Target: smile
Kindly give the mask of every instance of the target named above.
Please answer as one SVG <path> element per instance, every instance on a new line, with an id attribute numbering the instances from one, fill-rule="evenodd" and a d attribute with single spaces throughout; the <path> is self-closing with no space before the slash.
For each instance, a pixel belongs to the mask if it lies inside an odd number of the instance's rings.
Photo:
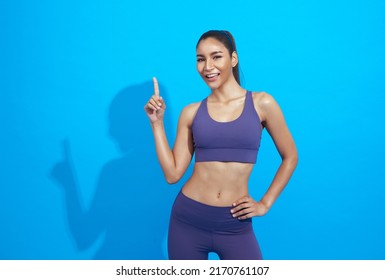
<path id="1" fill-rule="evenodd" d="M 211 79 L 216 77 L 220 75 L 219 73 L 212 73 L 214 74 L 209 74 L 205 75 L 206 78 Z"/>

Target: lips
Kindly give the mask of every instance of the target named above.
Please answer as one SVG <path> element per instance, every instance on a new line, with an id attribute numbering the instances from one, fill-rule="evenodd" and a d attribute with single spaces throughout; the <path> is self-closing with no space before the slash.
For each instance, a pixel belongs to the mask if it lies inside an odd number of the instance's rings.
<path id="1" fill-rule="evenodd" d="M 205 76 L 208 81 L 215 81 L 216 79 L 220 74 L 218 73 L 209 73 L 211 74 L 206 74 Z"/>

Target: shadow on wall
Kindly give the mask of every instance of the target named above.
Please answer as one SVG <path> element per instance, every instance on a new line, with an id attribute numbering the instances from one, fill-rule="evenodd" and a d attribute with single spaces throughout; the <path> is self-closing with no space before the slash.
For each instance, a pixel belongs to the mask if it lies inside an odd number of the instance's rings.
<path id="1" fill-rule="evenodd" d="M 151 128 L 143 108 L 153 91 L 152 81 L 142 84 L 130 86 L 119 92 L 112 101 L 109 110 L 109 132 L 111 137 L 117 144 L 122 156 L 106 163 L 100 173 L 96 190 L 89 209 L 84 209 L 79 198 L 79 187 L 75 174 L 75 169 L 71 159 L 70 144 L 68 140 L 63 141 L 64 159 L 53 167 L 51 175 L 54 180 L 64 188 L 69 227 L 79 250 L 85 250 L 93 246 L 100 236 L 104 234 L 103 241 L 93 259 L 163 259 L 167 258 L 164 248 L 167 233 L 170 210 L 177 190 L 174 186 L 172 191 L 165 181 L 156 156 Z M 160 86 L 161 95 L 167 100 L 166 91 Z M 173 128 L 169 120 L 165 119 L 167 127 Z M 170 134 L 170 139 L 174 139 L 174 135 Z"/>

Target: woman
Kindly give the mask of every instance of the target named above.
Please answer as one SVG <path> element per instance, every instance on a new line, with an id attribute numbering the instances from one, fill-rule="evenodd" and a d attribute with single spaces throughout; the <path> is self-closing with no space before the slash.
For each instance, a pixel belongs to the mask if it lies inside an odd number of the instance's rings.
<path id="1" fill-rule="evenodd" d="M 159 94 L 158 81 L 154 78 L 154 94 L 145 106 L 145 111 L 150 120 L 155 140 L 157 155 L 167 182 L 173 185 L 183 176 L 195 152 L 195 161 L 193 174 L 185 184 L 174 202 L 169 228 L 168 251 L 170 259 L 208 259 L 208 252 L 216 252 L 221 259 L 262 259 L 262 255 L 252 227 L 252 217 L 265 215 L 271 207 L 288 182 L 297 164 L 297 153 L 295 144 L 285 122 L 282 112 L 272 96 L 264 92 L 250 92 L 240 86 L 238 67 L 238 57 L 234 40 L 229 31 L 212 30 L 203 34 L 198 41 L 196 48 L 197 60 L 197 69 L 201 77 L 211 89 L 211 94 L 201 102 L 188 105 L 182 110 L 179 120 L 175 145 L 171 151 L 166 137 L 163 120 L 166 104 Z M 281 163 L 271 184 L 259 202 L 249 196 L 248 180 L 256 160 L 263 128 L 270 134 L 282 159 Z"/>

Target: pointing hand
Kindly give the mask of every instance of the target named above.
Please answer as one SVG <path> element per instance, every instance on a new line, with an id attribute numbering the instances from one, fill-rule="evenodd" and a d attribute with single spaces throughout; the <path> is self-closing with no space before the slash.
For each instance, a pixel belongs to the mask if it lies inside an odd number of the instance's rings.
<path id="1" fill-rule="evenodd" d="M 159 121 L 163 119 L 164 112 L 166 108 L 166 105 L 162 97 L 160 96 L 159 91 L 159 87 L 157 79 L 153 76 L 154 89 L 154 93 L 144 107 L 144 109 L 147 115 L 152 123 Z"/>

